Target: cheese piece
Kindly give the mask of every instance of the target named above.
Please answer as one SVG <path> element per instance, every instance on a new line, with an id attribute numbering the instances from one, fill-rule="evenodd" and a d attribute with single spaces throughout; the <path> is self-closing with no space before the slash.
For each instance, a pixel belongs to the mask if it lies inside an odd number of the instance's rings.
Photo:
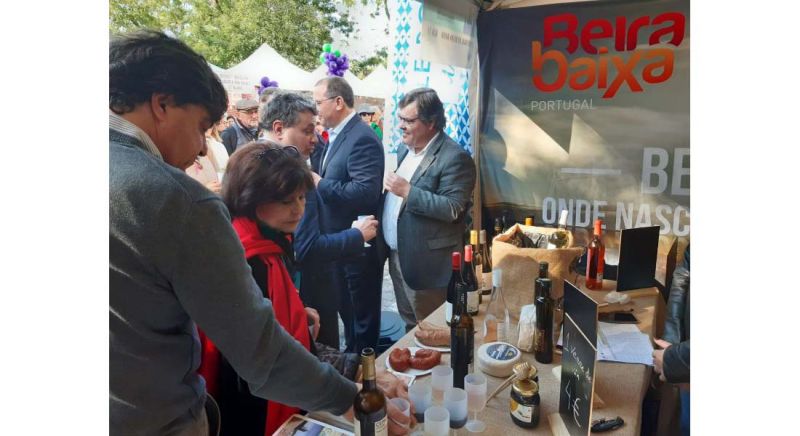
<path id="1" fill-rule="evenodd" d="M 480 346 L 478 350 L 478 367 L 483 373 L 497 377 L 507 377 L 512 374 L 514 365 L 520 361 L 522 357 L 520 350 L 510 344 L 503 342 L 490 342 Z"/>

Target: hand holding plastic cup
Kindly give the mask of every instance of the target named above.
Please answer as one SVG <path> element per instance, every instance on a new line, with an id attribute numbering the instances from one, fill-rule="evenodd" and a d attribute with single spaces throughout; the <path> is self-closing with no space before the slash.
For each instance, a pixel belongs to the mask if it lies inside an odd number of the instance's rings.
<path id="1" fill-rule="evenodd" d="M 411 404 L 408 400 L 399 397 L 395 397 L 388 400 L 407 418 L 409 418 L 404 425 L 396 421 L 393 421 L 399 426 L 407 431 L 409 427 L 411 408 Z"/>

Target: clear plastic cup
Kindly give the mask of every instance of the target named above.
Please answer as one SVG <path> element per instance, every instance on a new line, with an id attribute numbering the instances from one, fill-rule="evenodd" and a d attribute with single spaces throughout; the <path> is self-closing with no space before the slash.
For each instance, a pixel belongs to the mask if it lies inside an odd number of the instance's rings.
<path id="1" fill-rule="evenodd" d="M 419 383 L 414 383 L 408 390 L 408 395 L 415 408 L 415 417 L 418 422 L 424 422 L 424 413 L 432 404 L 432 389 L 430 385 Z"/>
<path id="2" fill-rule="evenodd" d="M 431 388 L 432 386 L 432 395 L 434 403 L 439 405 L 443 404 L 444 390 L 453 386 L 453 369 L 448 365 L 440 365 L 432 368 Z"/>
<path id="3" fill-rule="evenodd" d="M 446 436 L 449 434 L 450 426 L 450 417 L 448 409 L 438 406 L 431 406 L 424 413 L 424 436 Z"/>
<path id="4" fill-rule="evenodd" d="M 477 419 L 477 414 L 485 407 L 487 392 L 487 378 L 481 374 L 474 373 L 465 376 L 465 390 L 467 394 L 467 407 L 469 412 L 473 414 L 472 419 L 468 420 L 466 427 L 469 432 L 478 433 L 485 431 L 486 427 L 485 423 Z"/>
<path id="5" fill-rule="evenodd" d="M 408 418 L 410 417 L 411 403 L 407 400 L 403 398 L 396 397 L 388 400 L 396 407 Z M 405 423 L 406 424 L 397 423 L 407 431 L 409 428 L 409 424 L 410 420 Z"/>
<path id="6" fill-rule="evenodd" d="M 467 394 L 465 390 L 460 388 L 451 387 L 446 390 L 444 396 L 444 400 L 445 406 L 449 412 L 450 418 L 450 428 L 457 429 L 461 428 L 466 424 L 468 416 L 467 409 Z"/>

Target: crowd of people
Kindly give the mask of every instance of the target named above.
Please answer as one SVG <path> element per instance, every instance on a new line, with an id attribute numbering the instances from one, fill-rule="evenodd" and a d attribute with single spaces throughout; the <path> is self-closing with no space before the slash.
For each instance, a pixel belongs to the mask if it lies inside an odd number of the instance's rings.
<path id="1" fill-rule="evenodd" d="M 270 89 L 257 100 L 238 100 L 234 120 L 224 129 L 227 93 L 202 57 L 181 42 L 157 32 L 138 32 L 113 38 L 110 47 L 110 423 L 114 434 L 270 434 L 297 410 L 351 414 L 359 375 L 359 352 L 378 345 L 383 267 L 388 260 L 395 293 L 404 322 L 410 328 L 444 302 L 449 253 L 460 248 L 475 181 L 475 166 L 470 156 L 444 133 L 444 107 L 434 90 L 425 88 L 409 92 L 400 103 L 400 127 L 406 147 L 398 154 L 398 169 L 384 174 L 384 154 L 372 106 L 355 108 L 353 90 L 344 79 L 333 76 L 318 81 L 310 99 L 293 92 Z M 389 396 L 407 396 L 406 386 L 389 372 L 379 371 L 378 382 Z M 409 419 L 387 402 L 391 434 L 401 434 Z M 337 317 L 343 320 L 346 346 L 341 350 Z"/>
<path id="2" fill-rule="evenodd" d="M 408 331 L 444 303 L 450 272 L 450 253 L 461 248 L 476 182 L 476 166 L 470 155 L 444 132 L 445 109 L 435 90 L 423 87 L 410 91 L 399 101 L 398 123 L 404 145 L 398 149 L 396 169 L 386 170 L 377 109 L 365 104 L 354 110 L 355 97 L 348 81 L 332 75 L 317 82 L 310 99 L 298 93 L 268 87 L 257 100 L 237 100 L 233 118 L 227 120 L 228 95 L 204 59 L 180 41 L 157 32 L 142 31 L 115 37 L 110 44 L 109 80 L 110 168 L 110 425 L 113 434 L 215 435 L 270 435 L 297 411 L 324 411 L 350 416 L 360 374 L 359 352 L 378 346 L 383 272 L 387 263 L 400 315 Z M 664 352 L 656 354 L 657 371 L 673 382 L 688 381 L 688 307 L 685 324 L 668 330 Z M 408 395 L 406 386 L 388 371 L 378 371 L 378 383 L 389 397 Z M 410 419 L 388 402 L 389 434 L 403 434 Z M 688 252 L 685 281 L 677 283 L 674 298 L 683 300 L 682 283 L 688 284 Z M 344 348 L 340 348 L 338 318 L 344 325 Z"/>

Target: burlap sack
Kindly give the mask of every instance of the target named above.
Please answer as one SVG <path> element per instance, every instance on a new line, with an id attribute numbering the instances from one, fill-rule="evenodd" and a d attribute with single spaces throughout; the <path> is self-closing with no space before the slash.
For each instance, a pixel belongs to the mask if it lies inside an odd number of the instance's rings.
<path id="1" fill-rule="evenodd" d="M 535 280 L 538 276 L 539 262 L 545 261 L 549 263 L 548 271 L 553 283 L 551 295 L 555 300 L 560 300 L 563 295 L 563 282 L 565 278 L 576 284 L 577 275 L 574 271 L 570 272 L 570 267 L 584 252 L 584 247 L 573 247 L 574 239 L 570 232 L 566 249 L 519 248 L 507 242 L 515 232 L 520 231 L 545 234 L 549 235 L 558 229 L 522 225 L 516 224 L 505 232 L 495 237 L 492 243 L 492 267 L 502 269 L 502 293 L 515 324 L 519 321 L 521 306 L 533 304 L 534 298 L 534 286 Z"/>

